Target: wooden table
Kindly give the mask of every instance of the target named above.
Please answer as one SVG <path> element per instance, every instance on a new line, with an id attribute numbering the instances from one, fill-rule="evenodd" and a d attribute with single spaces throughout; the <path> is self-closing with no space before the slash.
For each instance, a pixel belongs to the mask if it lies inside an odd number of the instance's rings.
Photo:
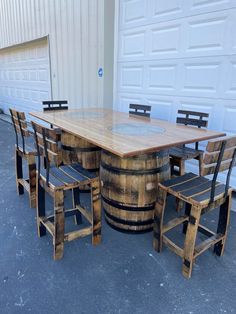
<path id="1" fill-rule="evenodd" d="M 152 119 L 142 119 L 120 112 L 113 111 L 108 109 L 84 109 L 47 112 L 33 112 L 31 115 L 44 121 L 61 128 L 63 131 L 83 139 L 96 146 L 102 148 L 100 173 L 102 189 L 103 204 L 105 211 L 105 216 L 107 221 L 113 228 L 127 232 L 144 232 L 152 229 L 153 215 L 153 211 L 157 194 L 157 183 L 169 178 L 169 165 L 168 148 L 183 144 L 206 140 L 224 135 L 224 133 L 192 127 L 179 125 L 162 120 Z"/>

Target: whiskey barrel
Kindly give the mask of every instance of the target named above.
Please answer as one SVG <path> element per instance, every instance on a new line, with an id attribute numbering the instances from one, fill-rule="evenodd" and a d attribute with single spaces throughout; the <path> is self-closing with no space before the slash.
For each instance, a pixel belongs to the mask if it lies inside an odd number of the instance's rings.
<path id="1" fill-rule="evenodd" d="M 170 174 L 169 159 L 169 155 L 168 151 L 163 151 L 155 153 L 145 154 L 134 157 L 125 158 L 121 158 L 109 152 L 103 150 L 101 154 L 100 176 L 101 182 L 103 206 L 105 213 L 105 218 L 108 224 L 115 229 L 124 232 L 135 233 L 139 233 L 151 231 L 153 227 L 153 219 L 158 183 L 169 178 Z"/>
<path id="2" fill-rule="evenodd" d="M 61 142 L 62 160 L 64 164 L 79 163 L 86 169 L 92 171 L 98 171 L 99 169 L 100 163 L 101 149 L 98 147 L 79 137 L 73 135 L 62 130 L 61 138 Z"/>

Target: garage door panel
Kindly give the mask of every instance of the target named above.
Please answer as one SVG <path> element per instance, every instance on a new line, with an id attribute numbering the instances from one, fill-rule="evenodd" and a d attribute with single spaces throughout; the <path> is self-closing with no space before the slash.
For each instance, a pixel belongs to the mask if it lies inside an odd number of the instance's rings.
<path id="1" fill-rule="evenodd" d="M 152 106 L 152 117 L 156 117 L 156 118 L 164 120 L 172 121 L 172 112 L 174 108 L 173 107 L 174 104 L 172 99 L 164 99 L 160 97 L 146 97 L 146 101 L 144 103 L 149 105 Z"/>
<path id="2" fill-rule="evenodd" d="M 164 19 L 168 19 L 167 20 L 179 18 L 184 15 L 186 10 L 184 4 L 183 6 L 184 2 L 183 0 L 174 0 L 158 1 L 154 1 L 152 0 L 150 3 L 151 15 L 153 19 L 159 19 L 157 20 Z"/>
<path id="3" fill-rule="evenodd" d="M 210 12 L 219 10 L 223 10 L 233 8 L 231 7 L 236 7 L 236 4 L 234 0 L 185 0 L 185 2 L 188 6 L 188 9 L 189 15 L 199 14 L 203 14 L 206 12 Z"/>
<path id="4" fill-rule="evenodd" d="M 164 0 L 124 0 L 120 2 L 120 30 L 138 26 L 145 25 L 179 19 L 189 17 L 195 15 L 203 14 L 213 12 L 226 10 L 236 8 L 236 4 L 235 0 Z"/>
<path id="5" fill-rule="evenodd" d="M 222 81 L 223 87 L 223 94 L 224 92 L 223 98 L 228 99 L 236 99 L 236 56 L 230 56 L 225 62 L 225 69 L 223 75 L 223 83 Z"/>
<path id="6" fill-rule="evenodd" d="M 177 79 L 179 66 L 176 62 L 166 61 L 165 63 L 163 62 L 147 63 L 147 67 L 146 68 L 147 72 L 146 74 L 148 87 L 147 85 L 147 92 L 164 94 L 169 94 L 175 92 L 176 88 Z"/>
<path id="7" fill-rule="evenodd" d="M 151 27 L 149 30 L 150 36 L 149 34 L 148 43 L 149 48 L 148 51 L 148 55 L 151 56 L 156 59 L 157 58 L 164 58 L 166 59 L 168 57 L 173 58 L 178 57 L 181 48 L 180 46 L 181 40 L 180 35 L 181 37 L 181 23 L 177 23 L 175 20 L 173 23 L 161 23 L 156 27 Z"/>
<path id="8" fill-rule="evenodd" d="M 228 133 L 235 134 L 236 134 L 236 107 L 234 106 L 230 106 L 226 105 L 224 109 L 225 109 L 223 121 L 223 130 Z"/>
<path id="9" fill-rule="evenodd" d="M 41 103 L 43 99 L 51 99 L 49 56 L 47 40 L 45 39 L 10 48 L 0 51 L 0 105 L 7 113 L 10 106 L 14 106 L 16 109 L 25 111 L 27 113 L 33 110 L 37 110 L 41 109 Z"/>
<path id="10" fill-rule="evenodd" d="M 220 97 L 218 87 L 220 84 L 219 80 L 220 76 L 220 72 L 222 71 L 222 65 L 220 60 L 212 58 L 208 58 L 206 62 L 205 59 L 192 59 L 185 62 L 181 65 L 181 70 L 178 78 L 181 82 L 181 86 L 179 91 L 180 95 L 188 96 L 209 97 Z M 176 89 L 177 94 L 179 92 Z"/>
<path id="11" fill-rule="evenodd" d="M 117 109 L 121 109 L 120 105 L 120 101 L 126 99 L 128 104 L 134 102 L 141 101 L 141 103 L 151 105 L 152 107 L 152 117 L 161 118 L 162 114 L 162 108 L 169 112 L 170 108 L 171 108 L 170 114 L 166 115 L 166 120 L 175 122 L 176 120 L 177 110 L 180 109 L 208 112 L 210 115 L 209 122 L 211 126 L 215 122 L 216 127 L 219 123 L 219 117 L 222 117 L 222 111 L 218 111 L 222 108 L 222 103 L 218 100 L 206 99 L 202 99 L 198 97 L 185 97 L 170 95 L 169 96 L 163 95 L 153 95 L 145 93 L 146 94 L 130 93 L 120 92 L 117 96 Z M 122 111 L 128 111 L 128 107 L 124 106 Z"/>
<path id="12" fill-rule="evenodd" d="M 140 63 L 136 63 L 126 64 L 122 64 L 120 69 L 119 78 L 119 85 L 121 90 L 130 90 L 134 92 L 138 92 L 139 91 L 144 90 L 143 79 L 143 78 L 145 74 L 144 70 L 144 66 Z"/>
<path id="13" fill-rule="evenodd" d="M 183 50 L 185 51 L 187 57 L 198 56 L 202 54 L 207 55 L 218 54 L 222 54 L 226 53 L 228 48 L 226 44 L 227 43 L 225 35 L 229 29 L 228 26 L 229 21 L 229 17 L 226 12 L 222 12 L 224 13 L 202 15 L 200 16 L 188 18 L 185 22 L 184 33 L 182 36 L 186 35 L 185 45 Z"/>
<path id="14" fill-rule="evenodd" d="M 121 11 L 120 18 L 120 25 L 128 25 L 136 23 L 145 23 L 147 19 L 148 15 L 148 1 L 138 0 L 133 0 L 129 1 L 126 1 L 120 2 L 120 13 Z"/>
<path id="15" fill-rule="evenodd" d="M 116 110 L 126 112 L 130 111 L 129 110 L 129 104 L 134 103 L 136 104 L 140 104 L 144 103 L 144 99 L 142 95 L 124 94 L 119 94 L 118 97 L 117 101 L 117 105 Z"/>
<path id="16" fill-rule="evenodd" d="M 154 94 L 171 95 L 169 94 L 195 97 L 220 98 L 230 98 L 235 91 L 235 63 L 231 64 L 231 71 L 229 72 L 228 78 L 229 82 L 228 85 L 231 89 L 230 93 L 225 92 L 227 88 L 224 74 L 228 69 L 229 66 L 225 62 L 223 57 L 208 57 L 204 58 L 180 59 L 164 60 L 136 62 L 125 62 L 119 63 L 120 72 L 119 75 L 120 80 L 118 86 L 118 91 L 125 91 Z"/>
<path id="17" fill-rule="evenodd" d="M 128 30 L 119 31 L 119 42 L 121 43 L 119 53 L 119 60 L 122 61 L 136 60 L 178 58 L 188 58 L 206 56 L 219 56 L 229 54 L 233 54 L 236 50 L 236 41 L 234 33 L 236 26 L 236 9 L 228 10 L 217 12 L 199 15 L 166 22 L 161 22 L 140 27 L 135 27 Z"/>
<path id="18" fill-rule="evenodd" d="M 120 42 L 121 43 L 120 47 L 119 54 L 120 59 L 132 59 L 130 58 L 140 59 L 144 58 L 146 54 L 145 47 L 147 35 L 146 34 L 146 30 L 143 28 L 139 28 L 134 31 L 132 31 L 121 33 Z"/>
<path id="19" fill-rule="evenodd" d="M 16 89 L 20 89 L 39 90 L 48 90 L 48 81 L 33 81 L 34 76 L 35 74 L 30 76 L 29 80 L 15 80 L 17 81 L 11 80 L 7 81 L 2 87 L 13 89 L 16 88 Z M 28 83 L 31 86 L 27 86 Z"/>

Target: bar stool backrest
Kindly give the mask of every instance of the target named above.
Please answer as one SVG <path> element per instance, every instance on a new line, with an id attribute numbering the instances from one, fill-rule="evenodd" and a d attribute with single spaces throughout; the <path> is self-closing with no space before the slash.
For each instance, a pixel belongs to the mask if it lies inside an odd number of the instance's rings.
<path id="1" fill-rule="evenodd" d="M 48 101 L 42 101 L 43 109 L 45 111 L 64 110 L 68 110 L 68 105 L 67 107 L 68 101 L 66 100 L 50 100 Z"/>
<path id="2" fill-rule="evenodd" d="M 182 115 L 181 116 L 177 116 L 176 121 L 177 124 L 182 124 L 188 126 L 195 126 L 199 128 L 203 128 L 201 127 L 207 128 L 208 124 L 208 119 L 209 115 L 208 113 L 191 111 L 185 110 L 178 110 L 178 115 Z M 197 141 L 195 144 L 195 149 L 198 150 L 199 143 Z"/>
<path id="3" fill-rule="evenodd" d="M 50 165 L 54 164 L 55 165 L 59 165 L 61 160 L 61 156 L 60 155 L 61 151 L 59 147 L 59 137 L 56 129 L 53 129 L 47 128 L 32 121 L 32 126 L 34 130 L 36 149 L 37 149 L 38 163 L 38 171 L 40 175 L 41 165 L 41 156 L 44 157 L 44 162 L 46 170 L 47 176 L 46 175 L 47 182 L 48 184 L 49 176 Z"/>
<path id="4" fill-rule="evenodd" d="M 147 105 L 134 104 L 130 104 L 129 107 L 129 109 L 131 109 L 129 112 L 129 114 L 138 116 L 143 117 L 145 117 L 150 118 L 151 106 Z"/>
<path id="5" fill-rule="evenodd" d="M 16 137 L 16 145 L 18 149 L 19 147 L 19 135 L 22 141 L 23 151 L 25 154 L 25 138 L 30 136 L 31 134 L 28 128 L 28 124 L 26 120 L 25 114 L 26 113 L 17 111 L 14 109 L 10 108 L 9 110 L 10 112 L 13 125 Z"/>
<path id="6" fill-rule="evenodd" d="M 186 125 L 195 126 L 199 128 L 205 127 L 205 129 L 208 125 L 208 120 L 203 118 L 207 118 L 209 117 L 209 113 L 191 111 L 183 110 L 178 110 L 178 114 L 182 115 L 183 116 L 178 116 L 176 120 L 176 123 Z"/>
<path id="7" fill-rule="evenodd" d="M 232 170 L 235 165 L 236 157 L 236 136 L 226 137 L 222 137 L 212 140 L 210 140 L 207 145 L 203 160 L 203 165 L 201 171 L 202 176 L 213 174 L 213 177 L 211 189 L 211 202 L 214 198 L 216 187 L 217 189 L 216 182 L 218 173 L 224 171 L 228 170 L 226 178 L 225 195 L 227 195 L 228 187 L 229 189 L 230 178 Z"/>

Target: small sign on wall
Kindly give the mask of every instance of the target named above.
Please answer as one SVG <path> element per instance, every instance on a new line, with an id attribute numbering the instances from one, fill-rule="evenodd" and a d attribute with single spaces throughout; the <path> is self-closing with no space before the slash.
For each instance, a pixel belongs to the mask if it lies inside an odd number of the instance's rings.
<path id="1" fill-rule="evenodd" d="M 99 77 L 103 77 L 103 68 L 99 68 L 98 71 L 98 75 Z"/>

